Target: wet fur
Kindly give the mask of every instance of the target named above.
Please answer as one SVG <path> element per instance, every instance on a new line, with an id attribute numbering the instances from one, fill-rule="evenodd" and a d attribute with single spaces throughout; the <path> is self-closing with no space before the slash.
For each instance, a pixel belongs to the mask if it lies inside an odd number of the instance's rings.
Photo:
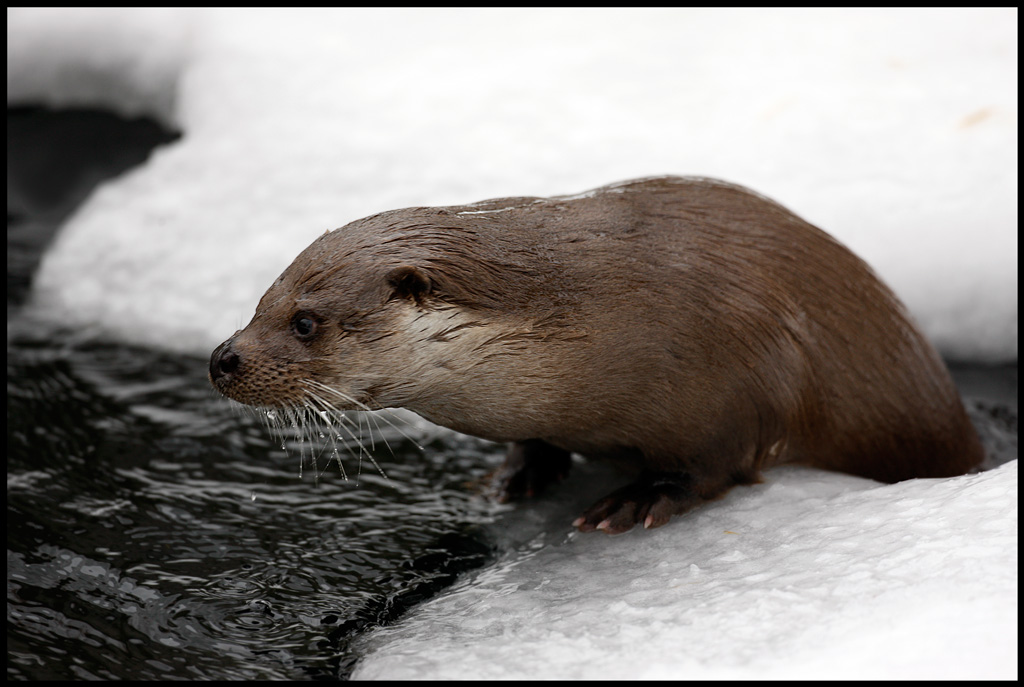
<path id="1" fill-rule="evenodd" d="M 911 321 L 903 306 L 863 261 L 827 235 L 774 202 L 741 187 L 712 180 L 665 177 L 618 184 L 577 196 L 503 199 L 459 207 L 406 209 L 374 215 L 322 236 L 300 254 L 261 300 L 252 322 L 215 352 L 210 375 L 219 391 L 244 403 L 265 407 L 300 406 L 308 401 L 302 380 L 316 380 L 369 407 L 405 407 L 441 425 L 496 441 L 539 441 L 555 449 L 615 459 L 648 474 L 653 504 L 640 505 L 612 526 L 594 510 L 583 528 L 621 531 L 630 518 L 651 526 L 739 483 L 757 482 L 761 470 L 779 463 L 799 463 L 887 481 L 961 474 L 981 462 L 981 447 L 943 363 Z M 312 341 L 298 341 L 289 327 L 298 312 L 318 317 L 319 332 Z M 238 357 L 238 370 L 218 376 L 214 362 L 227 352 Z M 660 514 L 648 523 L 639 514 L 644 507 Z"/>

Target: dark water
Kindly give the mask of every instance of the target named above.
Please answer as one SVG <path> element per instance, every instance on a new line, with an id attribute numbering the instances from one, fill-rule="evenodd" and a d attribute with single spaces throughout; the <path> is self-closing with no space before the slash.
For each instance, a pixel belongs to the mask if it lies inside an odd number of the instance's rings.
<path id="1" fill-rule="evenodd" d="M 466 441 L 462 446 L 427 444 L 422 452 L 394 432 L 388 439 L 396 455 L 378 449 L 375 458 L 389 474 L 385 480 L 367 463 L 356 481 L 356 462 L 347 458 L 348 482 L 321 456 L 317 472 L 308 465 L 299 478 L 298 450 L 286 455 L 254 416 L 241 413 L 207 389 L 203 361 L 110 345 L 72 345 L 18 338 L 8 350 L 8 677 L 32 679 L 89 678 L 157 679 L 162 678 L 247 679 L 345 676 L 355 658 L 347 652 L 348 639 L 368 625 L 391 622 L 412 604 L 451 584 L 458 573 L 488 561 L 491 549 L 474 523 L 487 517 L 488 505 L 463 483 L 488 469 L 481 443 Z"/>
<path id="2" fill-rule="evenodd" d="M 51 113 L 33 110 L 8 112 L 8 558 L 7 573 L 8 679 L 310 679 L 347 677 L 357 658 L 350 641 L 372 626 L 392 622 L 413 605 L 450 585 L 460 573 L 485 564 L 496 555 L 485 529 L 492 510 L 471 485 L 497 464 L 503 448 L 465 437 L 419 435 L 423 449 L 385 426 L 390 449 L 377 442 L 374 457 L 389 474 L 386 480 L 369 464 L 346 458 L 347 482 L 325 456 L 300 471 L 298 446 L 285 452 L 257 418 L 216 396 L 205 379 L 206 360 L 111 344 L 75 340 L 74 332 L 52 332 L 33 324 L 21 309 L 39 255 L 62 220 L 98 181 L 143 161 L 151 148 L 175 137 L 146 121 L 127 122 L 103 113 Z M 1016 457 L 1017 367 L 957 367 L 953 370 L 987 443 L 1004 459 Z"/>

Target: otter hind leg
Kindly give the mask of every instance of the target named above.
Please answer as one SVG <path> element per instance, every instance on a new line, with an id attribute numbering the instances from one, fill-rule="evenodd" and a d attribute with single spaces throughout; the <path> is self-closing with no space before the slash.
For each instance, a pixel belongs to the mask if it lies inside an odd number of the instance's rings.
<path id="1" fill-rule="evenodd" d="M 600 530 L 610 534 L 624 533 L 639 524 L 648 529 L 665 525 L 673 515 L 682 514 L 708 500 L 720 497 L 736 482 L 724 485 L 716 490 L 696 489 L 692 477 L 685 473 L 649 473 L 644 474 L 636 481 L 598 501 L 572 523 L 582 532 Z"/>
<path id="2" fill-rule="evenodd" d="M 548 485 L 562 480 L 567 476 L 571 463 L 571 454 L 542 440 L 535 439 L 512 443 L 503 463 L 495 473 L 492 482 L 492 488 L 495 499 L 502 503 L 522 498 L 530 498 L 540 493 Z"/>

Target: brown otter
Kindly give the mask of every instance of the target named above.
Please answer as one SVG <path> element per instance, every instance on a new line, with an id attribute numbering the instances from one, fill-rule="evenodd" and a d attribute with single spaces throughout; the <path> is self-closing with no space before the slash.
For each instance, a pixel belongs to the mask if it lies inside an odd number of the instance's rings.
<path id="1" fill-rule="evenodd" d="M 782 463 L 798 463 L 886 481 L 962 474 L 982 461 L 982 448 L 941 358 L 912 324 L 903 306 L 867 265 L 834 239 L 769 199 L 736 185 L 705 179 L 666 177 L 629 181 L 573 196 L 492 200 L 466 206 L 404 209 L 377 214 L 324 234 L 303 251 L 263 296 L 251 323 L 213 351 L 209 378 L 220 392 L 240 402 L 267 408 L 406 408 L 453 430 L 513 444 L 495 482 L 501 500 L 536 492 L 568 471 L 570 453 L 613 459 L 638 471 L 637 480 L 598 502 L 573 523 L 580 529 L 622 533 L 638 522 L 653 528 L 738 484 L 758 482 L 760 470 Z"/>

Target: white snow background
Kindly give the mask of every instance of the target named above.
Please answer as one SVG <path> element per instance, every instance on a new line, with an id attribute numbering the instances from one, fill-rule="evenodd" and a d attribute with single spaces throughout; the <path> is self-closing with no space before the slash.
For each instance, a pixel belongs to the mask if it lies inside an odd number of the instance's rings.
<path id="1" fill-rule="evenodd" d="M 114 339 L 203 355 L 249 320 L 260 296 L 297 253 L 320 233 L 377 211 L 405 206 L 459 204 L 500 196 L 568 194 L 635 177 L 668 174 L 713 176 L 750 186 L 831 233 L 868 261 L 905 301 L 925 332 L 947 358 L 980 362 L 1017 361 L 1017 10 L 165 10 L 8 9 L 8 105 L 93 106 L 155 117 L 184 134 L 141 167 L 100 187 L 67 223 L 39 266 L 31 308 L 34 316 Z M 509 509 L 496 529 L 510 550 L 502 560 L 368 639 L 356 677 L 475 678 L 1017 678 L 1017 462 L 984 474 L 890 485 L 793 467 L 771 471 L 763 485 L 739 489 L 664 528 L 613 537 L 575 534 L 568 525 L 582 507 L 609 490 L 610 473 L 589 464 L 539 504 Z"/>

